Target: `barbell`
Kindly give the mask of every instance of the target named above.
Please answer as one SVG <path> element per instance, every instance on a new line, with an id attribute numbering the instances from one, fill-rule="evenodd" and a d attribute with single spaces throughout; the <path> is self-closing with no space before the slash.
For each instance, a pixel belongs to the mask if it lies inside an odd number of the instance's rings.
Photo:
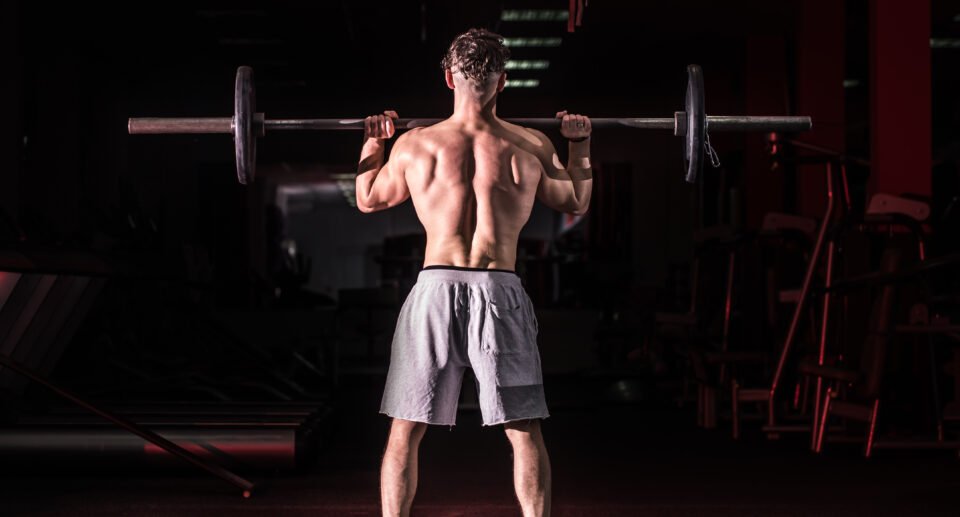
<path id="1" fill-rule="evenodd" d="M 232 117 L 182 118 L 129 118 L 128 123 L 128 134 L 233 134 L 238 182 L 245 185 L 255 179 L 256 165 L 256 139 L 265 135 L 267 131 L 334 130 L 364 130 L 364 118 L 344 119 L 267 119 L 255 109 L 255 92 L 252 67 L 242 66 L 237 69 L 234 94 L 234 113 Z M 693 184 L 701 171 L 704 150 L 713 151 L 709 144 L 708 131 L 761 131 L 792 132 L 809 130 L 813 125 L 809 116 L 706 116 L 705 111 L 704 81 L 701 67 L 692 63 L 687 68 L 688 78 L 684 110 L 675 112 L 673 118 L 591 118 L 592 127 L 597 129 L 624 128 L 672 130 L 675 136 L 684 137 L 685 180 Z M 545 129 L 558 128 L 560 120 L 554 118 L 508 118 L 507 121 L 523 126 Z M 402 118 L 396 121 L 396 127 L 400 130 L 433 125 L 443 120 L 438 118 Z"/>

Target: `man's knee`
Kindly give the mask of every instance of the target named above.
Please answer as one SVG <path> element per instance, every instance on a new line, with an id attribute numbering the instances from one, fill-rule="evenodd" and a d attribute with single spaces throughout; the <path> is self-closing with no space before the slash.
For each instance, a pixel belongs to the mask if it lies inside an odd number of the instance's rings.
<path id="1" fill-rule="evenodd" d="M 394 418 L 392 422 L 389 437 L 388 444 L 405 445 L 417 445 L 425 433 L 427 427 L 426 423 L 412 421 Z"/>
<path id="2" fill-rule="evenodd" d="M 541 445 L 543 442 L 540 425 L 540 419 L 531 419 L 529 420 L 521 420 L 504 423 L 504 427 L 507 438 L 514 446 L 535 445 Z"/>

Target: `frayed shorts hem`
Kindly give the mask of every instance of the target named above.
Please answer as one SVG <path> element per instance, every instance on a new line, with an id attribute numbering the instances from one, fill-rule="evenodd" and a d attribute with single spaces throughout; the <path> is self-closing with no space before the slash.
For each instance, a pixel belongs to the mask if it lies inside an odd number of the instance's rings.
<path id="1" fill-rule="evenodd" d="M 481 425 L 485 427 L 504 424 L 512 422 L 527 420 L 542 420 L 550 417 L 549 413 L 542 413 L 542 414 L 530 416 L 523 416 L 510 418 L 488 423 L 485 422 Z"/>
<path id="2" fill-rule="evenodd" d="M 381 410 L 379 413 L 391 418 L 433 425 L 444 426 L 456 426 L 455 422 L 447 422 L 433 421 L 428 418 L 420 416 L 404 416 Z"/>
<path id="3" fill-rule="evenodd" d="M 431 425 L 444 426 L 448 426 L 452 427 L 456 425 L 456 422 L 448 422 L 434 421 L 428 418 L 420 416 L 403 416 L 382 410 L 378 413 L 391 418 L 409 421 Z M 551 416 L 547 413 L 538 414 L 538 415 L 514 417 L 487 423 L 483 421 L 482 426 L 487 427 L 504 424 L 512 422 L 527 420 L 543 420 Z"/>

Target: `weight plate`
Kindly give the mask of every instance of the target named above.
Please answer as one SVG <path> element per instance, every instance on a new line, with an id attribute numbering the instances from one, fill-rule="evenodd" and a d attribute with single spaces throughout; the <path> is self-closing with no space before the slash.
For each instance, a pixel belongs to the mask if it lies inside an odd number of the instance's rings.
<path id="1" fill-rule="evenodd" d="M 255 107 L 255 93 L 252 68 L 248 66 L 240 66 L 237 71 L 235 85 L 235 94 L 233 128 L 237 174 L 238 181 L 244 185 L 252 182 L 255 176 L 256 156 L 257 119 Z"/>
<path id="2" fill-rule="evenodd" d="M 687 66 L 688 80 L 685 103 L 686 126 L 684 159 L 686 171 L 686 181 L 693 184 L 701 172 L 707 120 L 705 112 L 704 85 L 702 71 L 699 65 L 692 64 Z"/>

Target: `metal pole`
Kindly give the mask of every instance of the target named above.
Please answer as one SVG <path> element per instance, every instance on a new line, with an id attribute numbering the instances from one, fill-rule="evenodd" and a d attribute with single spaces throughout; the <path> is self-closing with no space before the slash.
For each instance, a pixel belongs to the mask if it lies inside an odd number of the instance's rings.
<path id="1" fill-rule="evenodd" d="M 249 498 L 255 485 L 251 482 L 216 464 L 209 462 L 161 436 L 134 423 L 95 406 L 53 383 L 42 376 L 0 352 L 0 364 L 25 377 L 47 388 L 60 396 L 134 434 L 176 456 L 222 479 L 243 490 L 243 497 Z"/>
<path id="2" fill-rule="evenodd" d="M 826 344 L 828 337 L 830 319 L 831 293 L 834 261 L 836 253 L 834 237 L 830 237 L 827 248 L 826 266 L 822 304 L 821 326 L 819 339 L 818 360 L 818 366 L 823 366 L 825 360 Z M 815 396 L 811 437 L 811 449 L 816 451 L 817 443 L 817 432 L 818 424 L 817 419 L 820 413 L 821 395 L 823 389 L 824 377 L 817 374 L 816 379 Z"/>
<path id="3" fill-rule="evenodd" d="M 813 251 L 803 279 L 800 296 L 796 304 L 772 380 L 770 390 L 771 410 L 773 399 L 785 367 L 787 357 L 795 340 L 800 320 L 810 294 L 811 286 L 818 264 L 822 257 L 823 244 L 827 240 L 826 236 L 832 225 L 832 219 L 835 206 L 834 183 L 834 174 L 831 162 L 826 162 L 825 167 L 827 198 L 827 205 L 824 212 Z M 768 419 L 772 425 L 773 415 L 772 409 Z"/>
<path id="4" fill-rule="evenodd" d="M 266 130 L 364 130 L 364 119 L 273 119 L 264 121 Z M 675 122 L 673 118 L 590 118 L 592 128 L 606 128 L 629 127 L 644 129 L 674 129 Z M 506 118 L 507 122 L 523 126 L 549 128 L 557 128 L 560 122 L 557 118 Z M 445 119 L 439 118 L 401 118 L 396 121 L 396 128 L 401 129 L 409 129 L 434 125 Z"/>
<path id="5" fill-rule="evenodd" d="M 215 134 L 220 133 L 232 133 L 232 117 L 222 117 L 218 118 L 129 118 L 128 123 L 128 134 L 174 134 L 197 133 Z"/>
<path id="6" fill-rule="evenodd" d="M 812 126 L 812 118 L 805 116 L 707 116 L 707 131 L 714 131 L 746 132 L 753 131 L 772 131 L 793 132 L 810 130 Z"/>
<path id="7" fill-rule="evenodd" d="M 129 134 L 231 133 L 233 124 L 232 117 L 213 118 L 131 118 L 128 122 Z M 755 117 L 751 116 L 707 116 L 707 129 L 714 131 L 800 131 L 811 129 L 812 125 L 810 117 L 774 116 Z M 676 135 L 681 136 L 686 132 L 684 112 L 677 112 L 674 118 L 591 118 L 591 126 L 600 129 L 617 128 L 654 129 L 673 130 Z M 271 119 L 263 121 L 263 130 L 363 130 L 364 118 L 343 119 L 319 118 L 315 119 Z M 543 128 L 555 128 L 559 126 L 559 120 L 555 118 L 507 118 L 506 121 L 523 126 Z M 433 125 L 445 119 L 439 118 L 401 118 L 396 121 L 397 129 L 409 129 Z"/>

